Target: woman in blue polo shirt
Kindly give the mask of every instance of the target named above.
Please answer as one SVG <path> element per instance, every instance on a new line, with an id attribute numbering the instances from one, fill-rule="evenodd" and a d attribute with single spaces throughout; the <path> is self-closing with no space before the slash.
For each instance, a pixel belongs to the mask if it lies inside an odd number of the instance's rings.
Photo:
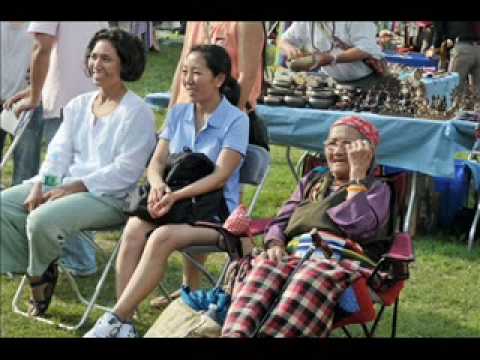
<path id="1" fill-rule="evenodd" d="M 240 92 L 238 84 L 231 76 L 231 63 L 228 54 L 223 47 L 215 45 L 201 45 L 193 48 L 187 57 L 182 69 L 182 83 L 191 97 L 191 103 L 177 105 L 168 113 L 167 122 L 147 171 L 147 175 L 151 188 L 148 200 L 148 209 L 152 217 L 159 217 L 167 213 L 175 202 L 210 192 L 223 187 L 225 200 L 229 212 L 239 205 L 240 197 L 239 170 L 248 146 L 249 122 L 247 116 L 234 105 L 238 102 Z M 130 320 L 136 308 L 156 287 L 163 277 L 167 264 L 168 258 L 173 251 L 195 244 L 201 245 L 216 244 L 219 239 L 219 233 L 213 229 L 196 227 L 185 224 L 171 224 L 158 227 L 136 217 L 131 217 L 125 228 L 117 260 L 117 293 L 118 301 L 112 311 L 103 315 L 84 337 L 136 337 L 136 332 Z M 187 148 L 205 154 L 216 164 L 215 170 L 209 175 L 177 191 L 171 191 L 163 181 L 162 176 L 169 154 L 181 152 Z"/>

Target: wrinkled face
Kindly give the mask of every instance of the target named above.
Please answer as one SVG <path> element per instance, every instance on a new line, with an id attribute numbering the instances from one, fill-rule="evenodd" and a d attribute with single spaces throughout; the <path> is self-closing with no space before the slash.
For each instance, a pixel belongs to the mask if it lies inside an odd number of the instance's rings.
<path id="1" fill-rule="evenodd" d="M 92 77 L 93 82 L 98 86 L 102 86 L 114 84 L 122 81 L 120 77 L 121 67 L 121 61 L 116 50 L 108 40 L 99 40 L 95 45 L 89 56 L 88 63 L 88 67 Z"/>
<path id="2" fill-rule="evenodd" d="M 352 126 L 338 125 L 330 129 L 330 133 L 325 143 L 325 153 L 329 169 L 336 179 L 348 179 L 350 167 L 349 166 L 347 154 L 345 146 L 353 141 L 365 138 L 356 130 Z"/>
<path id="3" fill-rule="evenodd" d="M 208 101 L 219 95 L 219 90 L 225 79 L 225 74 L 219 74 L 215 77 L 212 72 L 208 67 L 203 55 L 199 52 L 191 52 L 186 58 L 182 68 L 182 83 L 190 97 L 192 102 L 197 103 Z"/>

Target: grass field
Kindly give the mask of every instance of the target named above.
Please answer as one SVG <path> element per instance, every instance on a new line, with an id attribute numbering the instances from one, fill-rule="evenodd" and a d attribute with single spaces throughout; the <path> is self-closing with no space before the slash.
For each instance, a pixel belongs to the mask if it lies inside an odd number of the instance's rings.
<path id="1" fill-rule="evenodd" d="M 439 232 L 439 234 L 417 235 L 414 240 L 416 261 L 411 268 L 411 277 L 402 293 L 399 312 L 398 336 L 411 338 L 426 337 L 480 337 L 480 288 L 480 253 L 478 243 L 472 252 L 468 252 L 464 243 L 453 242 Z M 101 313 L 95 310 L 84 329 L 76 332 L 70 332 L 24 318 L 13 313 L 11 309 L 11 302 L 20 281 L 19 277 L 10 279 L 3 275 L 0 279 L 0 337 L 79 337 L 91 326 Z M 272 217 L 292 191 L 295 184 L 285 161 L 284 147 L 272 146 L 273 166 L 254 215 L 260 217 Z M 143 97 L 148 93 L 168 90 L 180 51 L 178 46 L 162 46 L 161 53 L 150 53 L 146 71 L 142 79 L 129 87 Z M 83 308 L 76 301 L 64 277 L 61 276 L 49 312 L 51 319 L 74 322 L 80 318 Z M 165 284 L 170 290 L 177 289 L 181 280 L 181 258 L 177 255 L 173 255 L 169 263 L 169 268 Z M 159 314 L 158 310 L 150 308 L 147 300 L 141 305 L 137 327 L 141 335 L 147 330 Z M 117 232 L 97 233 L 97 242 L 108 252 L 121 235 Z M 111 275 L 101 297 L 101 303 L 114 304 L 114 281 Z M 94 276 L 78 280 L 86 296 L 93 292 L 98 277 Z M 208 265 L 215 272 L 219 272 L 224 260 L 222 254 L 209 257 Z M 386 319 L 380 326 L 377 336 L 389 336 L 388 326 L 391 318 L 388 312 Z M 2 184 L 10 185 L 12 167 L 10 163 L 2 175 Z M 156 113 L 159 128 L 164 120 L 165 112 Z M 98 258 L 99 265 L 105 263 L 105 258 L 99 251 Z M 302 153 L 298 150 L 293 153 L 295 160 Z M 247 189 L 247 202 L 252 195 L 251 189 Z"/>

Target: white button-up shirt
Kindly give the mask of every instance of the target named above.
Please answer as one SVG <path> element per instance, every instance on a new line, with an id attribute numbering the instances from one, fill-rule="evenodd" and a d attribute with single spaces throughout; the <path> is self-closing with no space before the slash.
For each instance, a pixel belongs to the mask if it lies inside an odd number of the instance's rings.
<path id="1" fill-rule="evenodd" d="M 154 115 L 152 111 L 140 97 L 130 91 L 125 94 L 117 108 L 107 116 L 96 119 L 92 110 L 93 102 L 99 91 L 94 91 L 77 97 L 70 101 L 64 109 L 62 124 L 48 147 L 47 156 L 41 167 L 39 175 L 27 181 L 39 181 L 46 175 L 53 175 L 59 177 L 65 183 L 81 180 L 90 192 L 98 195 L 105 194 L 118 198 L 124 198 L 132 191 L 143 174 L 148 160 L 156 145 L 155 124 Z"/>
<path id="2" fill-rule="evenodd" d="M 325 52 L 329 52 L 333 55 L 337 55 L 345 51 L 338 47 L 332 47 L 332 22 L 325 22 L 326 26 L 326 31 L 324 31 L 318 22 L 293 22 L 291 26 L 283 33 L 281 38 L 289 42 L 296 47 L 312 52 L 316 51 Z M 337 37 L 349 46 L 354 47 L 369 54 L 377 59 L 383 59 L 383 54 L 380 47 L 376 42 L 376 27 L 373 22 L 359 21 L 335 21 L 335 36 Z M 357 61 L 350 63 L 338 63 L 332 66 L 323 66 L 322 69 L 327 75 L 338 81 L 345 82 L 352 81 L 363 78 L 372 73 L 372 69 L 361 61 Z M 314 24 L 314 45 L 316 49 L 312 46 L 312 24 Z"/>

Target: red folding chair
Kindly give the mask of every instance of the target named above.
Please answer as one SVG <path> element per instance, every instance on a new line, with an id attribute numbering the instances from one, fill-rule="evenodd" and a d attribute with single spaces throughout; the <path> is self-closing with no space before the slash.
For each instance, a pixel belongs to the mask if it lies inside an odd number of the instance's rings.
<path id="1" fill-rule="evenodd" d="M 348 337 L 352 336 L 347 326 L 358 324 L 366 337 L 373 337 L 387 307 L 393 307 L 391 338 L 396 336 L 400 295 L 409 276 L 409 265 L 414 259 L 412 238 L 408 232 L 409 224 L 407 215 L 409 211 L 406 200 L 409 194 L 411 203 L 415 195 L 415 179 L 409 179 L 409 174 L 403 171 L 392 175 L 386 175 L 383 167 L 379 167 L 376 172 L 376 176 L 385 180 L 390 186 L 392 191 L 390 229 L 390 233 L 393 238 L 389 251 L 382 256 L 376 266 L 367 277 L 362 277 L 351 286 L 359 309 L 353 313 L 344 312 L 338 305 L 332 330 L 341 328 Z M 304 175 L 317 166 L 324 166 L 324 159 L 311 154 L 303 158 L 304 162 L 297 166 L 298 172 Z M 272 219 L 257 219 L 252 222 L 251 229 L 251 235 L 260 235 L 264 233 Z M 406 191 L 409 184 L 411 188 L 409 192 Z M 404 229 L 403 233 L 398 229 Z"/>

